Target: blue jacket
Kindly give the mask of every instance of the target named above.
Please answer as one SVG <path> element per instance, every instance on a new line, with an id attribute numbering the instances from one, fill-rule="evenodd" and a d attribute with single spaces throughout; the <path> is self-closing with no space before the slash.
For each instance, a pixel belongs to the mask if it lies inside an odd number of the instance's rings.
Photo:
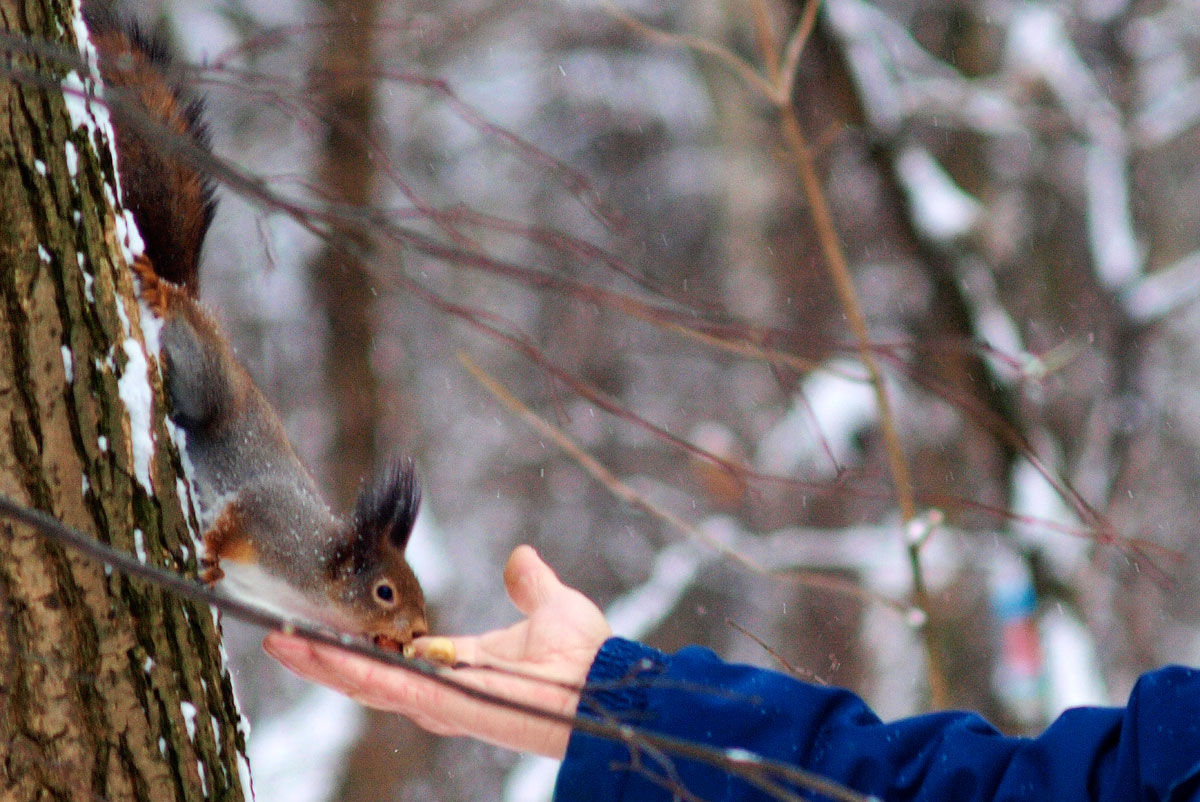
<path id="1" fill-rule="evenodd" d="M 859 698 L 844 689 L 814 686 L 772 671 L 722 662 L 708 650 L 692 646 L 670 656 L 631 641 L 612 639 L 603 646 L 591 669 L 580 713 L 722 748 L 740 748 L 812 771 L 887 802 L 1178 802 L 1200 799 L 1200 671 L 1172 666 L 1141 677 L 1124 708 L 1080 708 L 1066 711 L 1038 738 L 1005 737 L 976 714 L 956 712 L 930 714 L 883 724 Z M 663 786 L 668 770 L 693 797 L 713 802 L 772 799 L 747 783 L 709 765 L 642 751 L 633 770 L 631 752 L 623 743 L 573 732 L 555 789 L 559 802 L 669 802 L 673 794 Z M 826 799 L 793 786 L 803 799 Z"/>

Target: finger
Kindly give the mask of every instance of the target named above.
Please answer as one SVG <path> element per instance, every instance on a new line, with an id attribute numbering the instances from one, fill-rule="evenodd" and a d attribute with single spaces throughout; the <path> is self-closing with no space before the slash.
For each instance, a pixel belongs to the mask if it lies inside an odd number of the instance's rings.
<path id="1" fill-rule="evenodd" d="M 432 686 L 424 679 L 402 668 L 387 665 L 333 647 L 309 643 L 297 638 L 273 634 L 264 640 L 264 648 L 290 670 L 308 679 L 336 690 L 367 706 L 411 715 L 424 705 L 435 711 L 440 705 L 436 697 L 444 694 L 442 689 Z"/>
<path id="2" fill-rule="evenodd" d="M 290 670 L 302 676 L 346 693 L 356 691 L 361 684 L 361 675 L 370 662 L 339 650 L 325 649 L 302 638 L 271 632 L 263 641 L 264 650 Z"/>
<path id="3" fill-rule="evenodd" d="M 293 672 L 311 680 L 364 700 L 370 699 L 387 704 L 397 704 L 408 701 L 411 683 L 417 679 L 413 672 L 333 647 L 312 643 L 300 637 L 271 633 L 263 641 L 264 649 Z M 469 664 L 477 662 L 479 651 L 478 638 L 473 636 L 446 638 L 454 643 L 457 662 Z M 428 638 L 420 638 L 413 642 L 419 656 Z"/>
<path id="4" fill-rule="evenodd" d="M 527 545 L 521 545 L 514 549 L 505 568 L 504 577 L 507 592 L 514 604 L 522 614 L 529 616 L 536 609 L 545 603 L 557 593 L 565 588 L 551 568 L 545 564 L 535 550 Z"/>
<path id="5" fill-rule="evenodd" d="M 313 644 L 301 637 L 272 632 L 267 635 L 263 642 L 264 651 L 298 673 L 310 675 L 314 669 L 335 668 L 328 665 L 334 654 L 340 657 L 344 654 L 341 650 L 329 649 L 330 658 L 326 660 L 319 660 Z M 444 636 L 431 636 L 416 638 L 413 643 L 418 657 L 422 657 L 430 642 L 436 639 L 449 640 L 454 645 L 455 663 L 473 663 L 477 660 L 478 650 L 478 637 L 474 636 L 450 637 Z"/>
<path id="6" fill-rule="evenodd" d="M 286 635 L 279 632 L 271 632 L 264 638 L 263 647 L 268 654 L 288 666 L 303 664 L 312 661 L 311 647 L 308 641 L 298 637 Z"/>

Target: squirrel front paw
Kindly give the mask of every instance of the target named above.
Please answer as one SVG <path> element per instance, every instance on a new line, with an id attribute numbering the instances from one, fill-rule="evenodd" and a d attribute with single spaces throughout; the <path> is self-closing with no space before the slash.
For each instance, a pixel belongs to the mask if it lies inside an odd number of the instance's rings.
<path id="1" fill-rule="evenodd" d="M 252 563 L 257 562 L 258 553 L 250 539 L 235 502 L 231 503 L 221 513 L 212 527 L 203 534 L 204 552 L 200 560 L 202 569 L 200 577 L 205 584 L 211 586 L 225 577 L 225 573 L 220 564 L 222 559 L 229 559 L 239 563 Z"/>
<path id="2" fill-rule="evenodd" d="M 220 568 L 219 559 L 211 559 L 207 557 L 203 557 L 200 561 L 202 569 L 199 576 L 200 580 L 206 585 L 211 587 L 224 578 L 225 572 Z"/>

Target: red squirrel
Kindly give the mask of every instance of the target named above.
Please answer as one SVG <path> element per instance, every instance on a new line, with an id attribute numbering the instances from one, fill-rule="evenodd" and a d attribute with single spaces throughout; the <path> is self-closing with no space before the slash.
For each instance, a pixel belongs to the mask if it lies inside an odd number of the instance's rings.
<path id="1" fill-rule="evenodd" d="M 143 301 L 164 324 L 159 338 L 170 419 L 185 435 L 185 449 L 203 531 L 203 582 L 283 612 L 369 638 L 385 648 L 408 650 L 412 639 L 427 633 L 424 595 L 404 554 L 419 508 L 420 491 L 411 460 L 400 461 L 363 489 L 349 518 L 334 516 L 286 436 L 278 415 L 240 363 L 212 314 L 197 300 L 199 255 L 214 212 L 213 185 L 200 171 L 155 144 L 149 122 L 166 136 L 183 136 L 207 148 L 208 140 L 197 102 L 185 103 L 179 86 L 170 80 L 166 48 L 131 25 L 121 23 L 107 6 L 85 2 L 85 19 L 99 56 L 101 76 L 108 92 L 124 206 L 132 212 L 146 248 L 133 264 Z"/>

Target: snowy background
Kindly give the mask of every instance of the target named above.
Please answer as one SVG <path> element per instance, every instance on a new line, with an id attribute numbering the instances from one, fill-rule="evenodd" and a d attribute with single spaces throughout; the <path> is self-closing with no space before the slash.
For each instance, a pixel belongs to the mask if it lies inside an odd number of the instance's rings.
<path id="1" fill-rule="evenodd" d="M 499 575 L 509 550 L 525 541 L 608 611 L 618 632 L 669 649 L 700 642 L 727 656 L 854 688 L 889 718 L 928 708 L 924 636 L 944 655 L 951 704 L 981 710 L 1010 733 L 1036 731 L 1066 705 L 1121 701 L 1140 672 L 1169 661 L 1200 663 L 1196 584 L 1200 406 L 1200 3 L 827 0 L 799 64 L 793 104 L 810 141 L 885 375 L 921 518 L 902 528 L 874 402 L 828 274 L 777 113 L 717 58 L 631 30 L 593 1 L 172 2 L 131 5 L 129 10 L 174 38 L 207 100 L 216 154 L 263 179 L 273 191 L 308 202 L 327 197 L 328 127 L 313 99 L 315 65 L 365 26 L 375 65 L 360 42 L 336 62 L 367 77 L 371 240 L 367 271 L 372 309 L 338 307 L 310 290 L 309 270 L 323 244 L 281 212 L 226 191 L 206 253 L 204 290 L 304 456 L 334 496 L 349 483 L 335 441 L 347 410 L 327 369 L 331 313 L 370 330 L 374 451 L 416 455 L 427 501 L 412 553 L 442 632 L 476 632 L 513 621 Z M 536 799 L 546 794 L 555 767 L 477 744 L 439 739 L 291 679 L 257 649 L 260 634 L 226 625 L 235 678 L 253 727 L 250 747 L 259 801 Z M 640 0 L 621 7 L 648 25 L 715 43 L 756 65 L 764 29 L 782 40 L 800 17 L 802 3 Z M 630 504 L 495 399 L 461 366 L 463 352 L 637 494 Z M 904 535 L 919 537 L 930 607 L 915 611 Z M 418 236 L 460 252 L 450 259 L 413 245 Z M 466 311 L 458 316 L 410 289 L 417 285 Z M 672 437 L 744 468 L 727 472 Z M 481 321 L 531 347 L 527 352 L 473 324 Z"/>

